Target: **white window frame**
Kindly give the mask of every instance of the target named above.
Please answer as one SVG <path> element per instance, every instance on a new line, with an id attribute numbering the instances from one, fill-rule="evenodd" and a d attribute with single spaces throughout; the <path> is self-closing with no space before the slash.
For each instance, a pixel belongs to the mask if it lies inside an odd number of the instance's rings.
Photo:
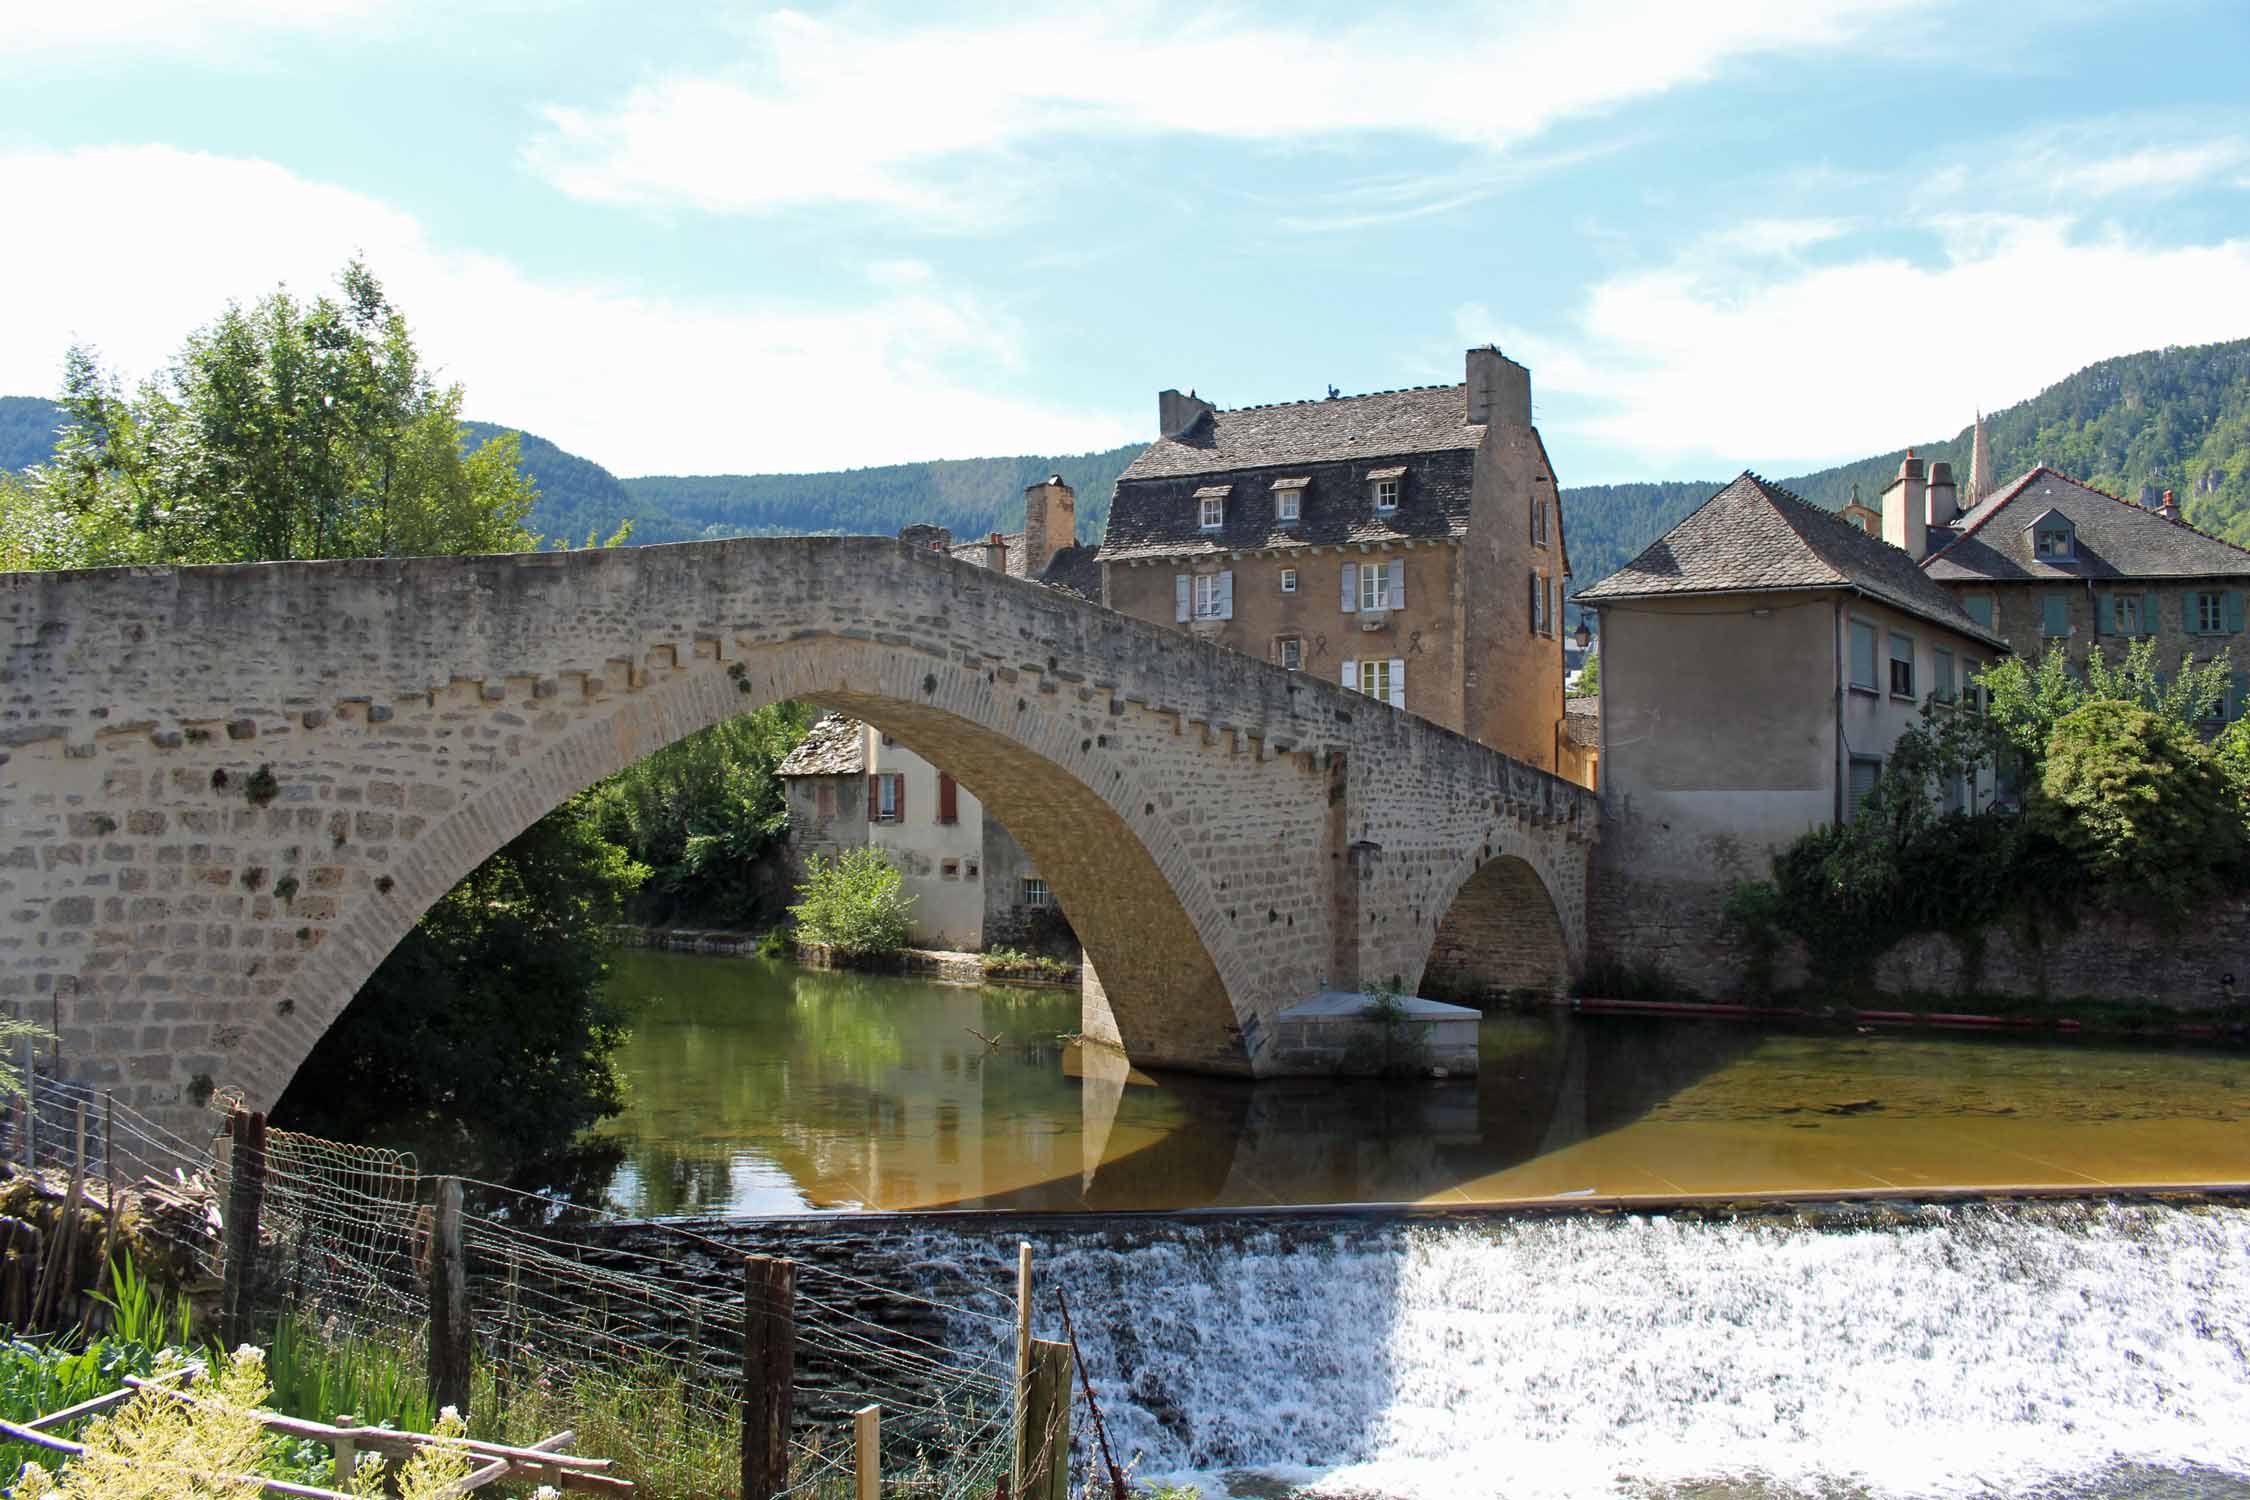
<path id="1" fill-rule="evenodd" d="M 1890 695 L 1911 700 L 1916 698 L 1917 656 L 1914 638 L 1902 632 L 1892 631 L 1888 633 L 1884 684 Z M 1905 667 L 1906 686 L 1903 690 L 1898 686 L 1899 666 Z M 1902 642 L 1906 653 L 1902 658 L 1898 653 Z"/>
<path id="2" fill-rule="evenodd" d="M 1224 524 L 1225 498 L 1219 496 L 1203 497 L 1200 503 L 1200 530 L 1220 530 Z"/>
<path id="3" fill-rule="evenodd" d="M 1301 491 L 1294 488 L 1275 491 L 1276 520 L 1285 523 L 1294 523 L 1300 519 L 1301 508 L 1300 503 Z"/>
<path id="4" fill-rule="evenodd" d="M 1021 877 L 1019 892 L 1021 898 L 1020 904 L 1028 908 L 1047 909 L 1052 905 L 1051 893 L 1043 877 L 1036 875 L 1026 875 Z"/>
<path id="5" fill-rule="evenodd" d="M 1384 612 L 1392 607 L 1389 597 L 1389 568 L 1383 563 L 1362 563 L 1359 568 L 1360 612 Z"/>
<path id="6" fill-rule="evenodd" d="M 1286 670 L 1293 671 L 1301 670 L 1303 663 L 1303 643 L 1301 637 L 1289 636 L 1278 638 L 1276 648 L 1276 662 Z"/>
<path id="7" fill-rule="evenodd" d="M 1402 491 L 1402 480 L 1398 478 L 1387 478 L 1370 481 L 1371 485 L 1374 509 L 1381 513 L 1397 509 Z"/>
<path id="8" fill-rule="evenodd" d="M 902 821 L 900 806 L 903 799 L 903 774 L 895 772 L 875 773 L 878 786 L 875 822 L 896 825 Z"/>
<path id="9" fill-rule="evenodd" d="M 1298 592 L 1298 570 L 1294 568 L 1285 568 L 1280 571 L 1280 592 L 1284 594 L 1294 594 Z"/>
<path id="10" fill-rule="evenodd" d="M 1205 573 L 1194 576 L 1193 619 L 1204 620 L 1222 618 L 1221 575 L 1214 573 Z"/>
<path id="11" fill-rule="evenodd" d="M 2212 635 L 2225 633 L 2225 597 L 2223 591 L 2197 590 L 2194 596 L 2196 620 L 2195 634 Z"/>

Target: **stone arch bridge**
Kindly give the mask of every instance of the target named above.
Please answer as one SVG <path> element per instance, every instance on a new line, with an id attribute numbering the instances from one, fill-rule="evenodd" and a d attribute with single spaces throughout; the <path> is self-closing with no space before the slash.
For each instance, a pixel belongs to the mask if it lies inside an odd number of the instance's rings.
<path id="1" fill-rule="evenodd" d="M 0 576 L 0 1004 L 55 1028 L 61 1070 L 184 1123 L 217 1085 L 267 1107 L 373 968 L 432 901 L 557 802 L 674 740 L 763 702 L 800 698 L 866 719 L 954 772 L 1034 859 L 1089 952 L 1085 1027 L 1144 1066 L 1271 1073 L 1275 1014 L 1326 986 L 1559 987 L 1584 958 L 1586 855 L 1599 815 L 1591 793 L 1390 707 L 1042 587 L 880 538 L 737 541 L 485 557 L 119 569 Z"/>

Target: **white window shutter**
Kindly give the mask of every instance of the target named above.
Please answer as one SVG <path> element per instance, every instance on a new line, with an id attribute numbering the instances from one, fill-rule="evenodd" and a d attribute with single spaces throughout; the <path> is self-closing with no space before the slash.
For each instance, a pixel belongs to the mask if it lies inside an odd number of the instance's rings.
<path id="1" fill-rule="evenodd" d="M 1219 574 L 1218 597 L 1218 617 L 1222 619 L 1232 619 L 1233 574 L 1231 570 L 1224 570 Z"/>
<path id="2" fill-rule="evenodd" d="M 1358 565 L 1351 562 L 1344 562 L 1341 568 L 1341 601 L 1342 611 L 1348 613 L 1358 612 Z"/>
<path id="3" fill-rule="evenodd" d="M 1354 659 L 1345 659 L 1342 663 L 1341 684 L 1345 690 L 1355 692 L 1359 691 L 1359 663 Z"/>
<path id="4" fill-rule="evenodd" d="M 1403 710 L 1405 706 L 1404 680 L 1406 664 L 1404 658 L 1392 658 L 1389 664 L 1389 703 L 1395 708 Z"/>
<path id="5" fill-rule="evenodd" d="M 1389 607 L 1394 610 L 1402 609 L 1405 603 L 1404 586 L 1404 559 L 1392 559 L 1388 565 L 1388 578 L 1387 601 Z"/>
<path id="6" fill-rule="evenodd" d="M 1191 609 L 1191 581 L 1188 574 L 1175 574 L 1175 622 L 1183 623 L 1189 620 Z"/>

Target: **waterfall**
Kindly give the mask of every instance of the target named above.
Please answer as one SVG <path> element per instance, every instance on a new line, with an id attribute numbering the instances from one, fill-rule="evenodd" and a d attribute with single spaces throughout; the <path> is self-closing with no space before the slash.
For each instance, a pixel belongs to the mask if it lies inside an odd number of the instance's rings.
<path id="1" fill-rule="evenodd" d="M 1286 1492 L 1245 1480 L 1248 1474 L 1351 1497 L 2108 1495 L 2250 1494 L 2250 1210 L 2099 1203 L 1862 1210 L 1827 1221 L 1620 1216 L 1451 1222 L 1296 1221 L 1271 1227 L 1143 1223 L 1092 1231 L 1033 1229 L 1041 1286 L 1066 1289 L 1086 1362 L 1120 1461 L 1138 1456 L 1138 1477 L 1199 1483 L 1206 1495 Z M 988 1314 L 999 1311 L 1014 1239 L 932 1227 L 914 1250 Z M 1061 1336 L 1051 1295 L 1036 1308 L 1040 1334 Z M 962 1329 L 963 1347 L 990 1348 L 988 1325 Z"/>

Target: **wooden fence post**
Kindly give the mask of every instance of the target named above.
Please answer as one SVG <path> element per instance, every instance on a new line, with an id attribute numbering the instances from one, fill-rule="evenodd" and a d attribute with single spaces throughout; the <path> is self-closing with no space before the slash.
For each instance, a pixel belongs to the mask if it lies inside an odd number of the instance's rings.
<path id="1" fill-rule="evenodd" d="M 881 1500 L 880 1404 L 870 1404 L 858 1410 L 854 1417 L 856 1500 Z"/>
<path id="2" fill-rule="evenodd" d="M 225 1224 L 222 1306 L 222 1337 L 226 1346 L 233 1349 L 250 1340 L 255 1275 L 266 1170 L 266 1119 L 263 1113 L 238 1110 L 233 1111 L 229 1194 Z"/>
<path id="3" fill-rule="evenodd" d="M 742 1418 L 742 1500 L 770 1500 L 788 1487 L 789 1443 L 792 1420 L 795 1336 L 794 1291 L 796 1267 L 792 1261 L 752 1255 L 745 1260 L 743 1357 L 744 1399 Z"/>
<path id="4" fill-rule="evenodd" d="M 1024 1478 L 1014 1492 L 1018 1500 L 1067 1500 L 1070 1465 L 1070 1424 L 1074 1359 L 1070 1344 L 1036 1339 L 1032 1344 L 1031 1365 L 1026 1394 L 1025 1446 L 1022 1450 Z"/>
<path id="5" fill-rule="evenodd" d="M 429 1384 L 434 1406 L 452 1407 L 467 1418 L 471 1385 L 471 1343 L 461 1180 L 455 1177 L 443 1177 L 438 1180 L 429 1262 L 428 1305 L 429 1329 Z"/>
<path id="6" fill-rule="evenodd" d="M 1030 1375 L 1031 1346 L 1032 1248 L 1028 1241 L 1019 1241 L 1016 1295 L 1017 1341 L 1012 1397 L 1014 1440 L 1010 1477 L 1012 1494 L 1021 1498 L 1026 1494 L 1027 1412 L 1027 1388 Z"/>

